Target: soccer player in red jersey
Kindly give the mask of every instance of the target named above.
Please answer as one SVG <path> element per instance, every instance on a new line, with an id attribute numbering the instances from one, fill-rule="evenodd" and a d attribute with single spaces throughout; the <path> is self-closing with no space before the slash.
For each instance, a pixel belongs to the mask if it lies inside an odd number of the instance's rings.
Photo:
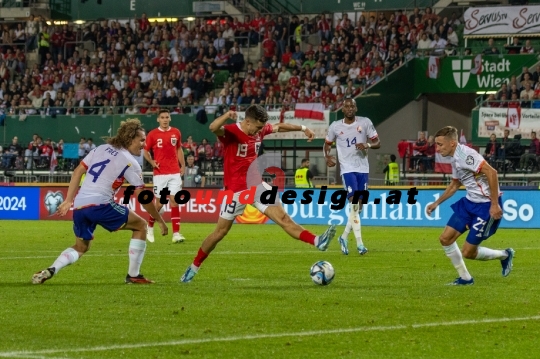
<path id="1" fill-rule="evenodd" d="M 193 262 L 181 278 L 180 282 L 190 282 L 198 271 L 202 263 L 216 246 L 227 234 L 237 216 L 242 214 L 246 205 L 239 202 L 241 193 L 247 190 L 254 178 L 260 179 L 254 201 L 252 205 L 281 227 L 292 237 L 315 246 L 321 251 L 325 251 L 336 232 L 335 225 L 331 225 L 321 236 L 317 236 L 294 222 L 282 207 L 279 198 L 276 203 L 262 204 L 260 198 L 262 191 L 272 189 L 268 184 L 264 183 L 259 175 L 252 175 L 253 165 L 259 165 L 256 161 L 263 138 L 267 135 L 278 132 L 303 131 L 310 142 L 315 136 L 312 131 L 304 126 L 280 123 L 274 125 L 267 123 L 268 115 L 264 108 L 258 105 L 252 105 L 245 111 L 245 119 L 239 123 L 224 125 L 228 119 L 236 120 L 237 116 L 236 112 L 230 111 L 212 122 L 210 129 L 224 145 L 224 189 L 234 192 L 232 203 L 228 204 L 224 202 L 221 207 L 220 215 L 215 230 L 203 242 Z M 244 192 L 242 198 L 246 197 Z"/>
<path id="2" fill-rule="evenodd" d="M 157 120 L 159 127 L 149 132 L 146 140 L 146 144 L 144 150 L 144 157 L 153 166 L 153 176 L 154 192 L 157 199 L 161 196 L 160 192 L 167 187 L 170 193 L 169 197 L 171 209 L 171 219 L 173 232 L 172 243 L 178 243 L 182 242 L 186 239 L 180 232 L 180 216 L 178 204 L 174 200 L 174 195 L 182 189 L 182 181 L 181 176 L 185 167 L 185 160 L 182 146 L 181 133 L 178 129 L 170 126 L 171 117 L 168 110 L 164 109 L 159 111 Z M 154 237 L 153 228 L 155 220 L 152 216 L 150 216 L 147 234 L 147 240 L 154 243 Z M 163 205 L 158 201 L 156 201 L 156 207 L 162 214 Z M 151 149 L 154 157 L 149 153 Z"/>

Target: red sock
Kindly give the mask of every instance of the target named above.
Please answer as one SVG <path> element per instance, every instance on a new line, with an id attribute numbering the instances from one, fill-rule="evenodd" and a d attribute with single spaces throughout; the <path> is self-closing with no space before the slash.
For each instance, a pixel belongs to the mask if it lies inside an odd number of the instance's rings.
<path id="1" fill-rule="evenodd" d="M 194 260 L 193 263 L 196 267 L 200 267 L 202 263 L 208 256 L 208 254 L 207 254 L 200 248 L 198 251 L 197 255 Z"/>
<path id="2" fill-rule="evenodd" d="M 148 227 L 153 228 L 154 226 L 155 220 L 151 215 L 148 222 Z"/>
<path id="3" fill-rule="evenodd" d="M 316 235 L 315 235 L 307 230 L 305 230 L 300 233 L 299 239 L 304 242 L 314 245 L 315 245 L 315 241 Z"/>
<path id="4" fill-rule="evenodd" d="M 173 233 L 179 233 L 180 229 L 180 218 L 179 207 L 171 207 L 171 218 Z"/>

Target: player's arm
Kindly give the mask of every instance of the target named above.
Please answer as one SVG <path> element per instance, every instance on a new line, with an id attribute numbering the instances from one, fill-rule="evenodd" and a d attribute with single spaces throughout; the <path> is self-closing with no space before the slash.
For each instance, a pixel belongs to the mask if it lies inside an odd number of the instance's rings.
<path id="1" fill-rule="evenodd" d="M 154 161 L 150 152 L 145 149 L 143 149 L 143 155 L 144 157 L 147 161 L 152 167 L 153 168 L 159 168 L 159 164 Z"/>
<path id="2" fill-rule="evenodd" d="M 371 138 L 368 143 L 362 143 L 356 144 L 356 148 L 359 150 L 362 150 L 370 148 L 373 149 L 379 149 L 381 145 L 380 141 L 378 136 L 374 138 Z"/>
<path id="3" fill-rule="evenodd" d="M 135 197 L 138 198 L 140 193 L 145 189 L 145 185 L 143 179 L 142 172 L 140 168 L 137 163 L 137 169 L 133 166 L 129 165 L 129 166 L 124 175 L 131 188 L 135 187 L 133 191 Z M 155 206 L 155 201 L 152 201 L 146 204 L 141 204 L 146 211 L 155 219 L 159 226 L 161 231 L 161 235 L 166 235 L 168 231 L 167 225 Z M 124 197 L 127 190 L 127 188 L 124 192 Z"/>
<path id="4" fill-rule="evenodd" d="M 150 151 L 153 147 L 154 146 L 152 133 L 150 133 L 147 137 L 145 146 L 143 150 L 143 156 L 152 167 L 153 168 L 159 168 L 159 163 L 156 163 L 152 157 L 150 153 Z"/>
<path id="5" fill-rule="evenodd" d="M 433 210 L 434 210 L 441 204 L 449 198 L 453 196 L 461 186 L 461 182 L 458 179 L 454 178 L 440 197 L 433 203 L 429 205 L 426 209 L 427 214 L 430 215 Z"/>
<path id="6" fill-rule="evenodd" d="M 79 188 L 82 176 L 86 173 L 87 169 L 86 165 L 82 161 L 77 168 L 73 172 L 70 182 L 67 195 L 63 203 L 59 205 L 56 214 L 60 216 L 64 216 L 68 212 L 72 205 L 76 194 Z"/>
<path id="7" fill-rule="evenodd" d="M 211 132 L 212 132 L 219 137 L 224 136 L 225 132 L 223 128 L 224 124 L 230 119 L 235 120 L 237 119 L 237 113 L 234 111 L 229 111 L 217 118 L 210 124 L 209 128 Z"/>
<path id="8" fill-rule="evenodd" d="M 315 135 L 313 131 L 305 126 L 303 125 L 296 125 L 284 123 L 278 123 L 280 124 L 276 124 L 272 125 L 272 133 L 283 132 L 294 132 L 299 131 L 304 132 L 304 133 L 308 138 L 308 142 L 311 142 L 314 138 L 315 140 Z"/>
<path id="9" fill-rule="evenodd" d="M 326 163 L 328 167 L 333 167 L 336 165 L 335 158 L 334 156 L 330 156 L 330 154 L 332 147 L 333 141 L 329 140 L 327 135 L 323 148 L 323 153 Z M 329 129 L 328 134 L 330 134 L 330 130 Z"/>
<path id="10" fill-rule="evenodd" d="M 381 143 L 379 137 L 374 138 L 370 139 L 371 143 L 371 147 L 369 148 L 375 149 L 379 149 L 381 147 Z"/>
<path id="11" fill-rule="evenodd" d="M 160 223 L 160 228 L 162 224 L 165 228 L 166 227 L 166 223 L 157 210 L 155 206 L 155 201 L 152 201 L 146 204 L 141 204 L 146 211 L 156 220 L 156 222 Z M 142 187 L 141 188 L 137 188 L 134 193 L 134 197 L 138 198 L 139 194 L 146 188 Z M 164 235 L 167 234 L 166 231 Z"/>
<path id="12" fill-rule="evenodd" d="M 496 170 L 492 167 L 484 160 L 480 165 L 481 167 L 479 172 L 485 175 L 487 179 L 490 189 L 490 195 L 491 203 L 490 214 L 496 221 L 502 217 L 503 213 L 498 201 L 499 197 L 499 191 L 498 174 Z"/>
<path id="13" fill-rule="evenodd" d="M 177 155 L 179 162 L 180 166 L 181 166 L 180 170 L 180 174 L 183 175 L 184 171 L 184 170 L 186 167 L 185 162 L 185 158 L 183 149 L 181 146 L 177 148 Z"/>

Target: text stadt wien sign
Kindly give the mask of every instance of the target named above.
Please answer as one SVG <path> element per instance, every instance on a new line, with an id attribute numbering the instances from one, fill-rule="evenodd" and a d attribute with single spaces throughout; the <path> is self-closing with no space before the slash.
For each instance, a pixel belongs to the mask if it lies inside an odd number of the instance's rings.
<path id="1" fill-rule="evenodd" d="M 540 32 L 540 6 L 510 6 L 506 7 L 487 7 L 471 8 L 467 9 L 464 15 L 465 24 L 464 35 L 484 35 L 507 34 L 531 34 Z"/>
<path id="2" fill-rule="evenodd" d="M 422 93 L 468 93 L 480 91 L 498 90 L 503 83 L 508 83 L 512 76 L 519 77 L 522 72 L 523 67 L 529 67 L 534 65 L 538 60 L 536 55 L 532 54 L 526 54 L 522 55 L 492 55 L 477 57 L 472 56 L 458 57 L 448 57 L 440 59 L 439 64 L 438 78 L 429 78 L 426 74 L 429 64 L 429 58 L 419 59 L 417 63 L 419 67 L 415 72 L 416 80 L 415 84 L 417 92 Z M 481 66 L 479 61 L 481 57 Z"/>

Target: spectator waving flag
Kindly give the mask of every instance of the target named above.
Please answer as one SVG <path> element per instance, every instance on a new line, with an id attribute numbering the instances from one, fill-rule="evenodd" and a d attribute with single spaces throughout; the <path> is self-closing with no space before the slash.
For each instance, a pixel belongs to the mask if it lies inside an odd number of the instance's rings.
<path id="1" fill-rule="evenodd" d="M 520 125 L 521 113 L 521 108 L 508 108 L 507 112 L 507 116 L 506 127 L 512 129 L 519 129 Z"/>
<path id="2" fill-rule="evenodd" d="M 437 79 L 439 75 L 440 71 L 440 60 L 439 58 L 434 56 L 430 56 L 428 64 L 428 66 L 426 74 L 427 77 L 433 79 Z"/>
<path id="3" fill-rule="evenodd" d="M 482 54 L 479 54 L 475 57 L 474 62 L 474 68 L 470 70 L 471 74 L 478 75 L 480 75 L 481 74 L 483 69 L 482 60 Z"/>
<path id="4" fill-rule="evenodd" d="M 56 157 L 56 153 L 53 149 L 50 162 L 50 170 L 51 174 L 53 173 L 55 169 L 58 164 L 57 155 Z"/>
<path id="5" fill-rule="evenodd" d="M 295 107 L 295 111 L 294 116 L 297 118 L 309 119 L 322 120 L 324 119 L 324 105 L 321 103 L 298 103 Z"/>
<path id="6" fill-rule="evenodd" d="M 452 158 L 454 157 L 444 157 L 438 153 L 435 153 L 435 172 L 438 173 L 451 174 L 452 172 Z"/>

